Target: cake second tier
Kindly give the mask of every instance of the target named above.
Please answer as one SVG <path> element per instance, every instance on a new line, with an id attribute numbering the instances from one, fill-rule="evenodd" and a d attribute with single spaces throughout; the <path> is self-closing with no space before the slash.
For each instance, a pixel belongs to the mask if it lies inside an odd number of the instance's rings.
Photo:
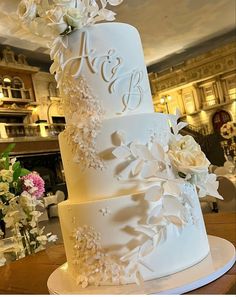
<path id="1" fill-rule="evenodd" d="M 74 157 L 75 151 L 73 147 L 73 142 L 69 141 L 66 133 L 62 132 L 59 136 L 59 142 L 65 174 L 68 191 L 68 198 L 78 202 L 89 201 L 102 199 L 138 192 L 148 187 L 150 182 L 147 184 L 144 179 L 140 179 L 137 174 L 133 176 L 128 172 L 131 170 L 130 166 L 134 157 L 131 152 L 129 157 L 126 156 L 132 149 L 131 143 L 145 145 L 151 141 L 152 137 L 156 137 L 160 143 L 167 144 L 170 136 L 170 128 L 167 117 L 163 114 L 153 113 L 119 117 L 103 121 L 101 129 L 96 140 L 96 150 L 99 157 L 103 160 L 104 166 L 104 170 L 90 168 L 83 170 L 79 163 L 74 162 Z M 117 147 L 119 151 L 118 154 L 124 154 L 124 159 L 116 158 L 113 152 Z"/>

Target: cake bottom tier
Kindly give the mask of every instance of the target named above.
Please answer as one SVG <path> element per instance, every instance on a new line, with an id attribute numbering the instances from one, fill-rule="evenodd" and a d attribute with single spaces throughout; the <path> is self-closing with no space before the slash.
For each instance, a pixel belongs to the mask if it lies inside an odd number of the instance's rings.
<path id="1" fill-rule="evenodd" d="M 136 282 L 138 283 L 175 273 L 198 263 L 209 253 L 209 246 L 198 198 L 193 187 L 187 187 L 179 198 L 168 196 L 158 202 L 149 202 L 145 197 L 145 193 L 141 193 L 85 203 L 79 203 L 67 201 L 59 204 L 59 215 L 68 264 L 68 271 L 75 280 L 84 287 L 90 284 L 94 285 L 111 284 L 122 284 Z"/>

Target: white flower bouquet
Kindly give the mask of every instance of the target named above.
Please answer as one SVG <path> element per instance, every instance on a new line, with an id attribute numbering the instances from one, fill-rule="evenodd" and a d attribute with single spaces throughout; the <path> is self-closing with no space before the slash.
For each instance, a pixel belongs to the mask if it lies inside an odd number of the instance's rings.
<path id="1" fill-rule="evenodd" d="M 79 29 L 85 26 L 104 20 L 109 21 L 114 21 L 115 13 L 106 8 L 107 4 L 114 6 L 118 5 L 124 0 L 47 0 L 22 0 L 19 4 L 17 12 L 20 19 L 33 33 L 45 37 L 51 37 L 52 39 L 59 35 L 66 35 L 70 33 L 74 30 Z"/>
<path id="2" fill-rule="evenodd" d="M 56 240 L 56 236 L 49 234 L 44 236 L 44 228 L 39 227 L 38 222 L 41 212 L 36 210 L 36 206 L 40 205 L 43 206 L 40 199 L 44 192 L 44 182 L 37 172 L 31 172 L 24 168 L 22 168 L 20 162 L 14 158 L 10 158 L 9 154 L 14 147 L 14 144 L 9 146 L 0 156 L 0 220 L 1 224 L 0 233 L 0 237 L 5 235 L 5 228 L 9 228 L 12 233 L 16 248 L 16 259 L 24 256 L 44 249 L 46 242 L 49 241 Z"/>

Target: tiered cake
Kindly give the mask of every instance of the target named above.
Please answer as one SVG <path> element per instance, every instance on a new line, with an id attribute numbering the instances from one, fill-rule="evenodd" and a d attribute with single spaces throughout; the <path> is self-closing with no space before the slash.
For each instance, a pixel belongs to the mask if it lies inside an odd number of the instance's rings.
<path id="1" fill-rule="evenodd" d="M 215 177 L 207 172 L 209 164 L 197 143 L 189 136 L 181 136 L 178 132 L 185 125 L 177 123 L 178 115 L 170 116 L 154 113 L 151 94 L 139 35 L 136 29 L 130 25 L 119 23 L 104 23 L 82 28 L 67 36 L 69 48 L 61 47 L 64 52 L 64 61 L 60 77 L 61 90 L 64 94 L 67 128 L 59 137 L 60 146 L 68 191 L 68 200 L 59 204 L 59 214 L 68 264 L 68 272 L 82 288 L 90 285 L 123 284 L 153 279 L 180 271 L 201 261 L 210 252 L 198 197 L 207 194 L 209 182 L 214 188 Z"/>
<path id="2" fill-rule="evenodd" d="M 179 115 L 168 116 L 154 113 L 151 94 L 139 35 L 136 29 L 129 25 L 116 23 L 94 24 L 101 20 L 110 21 L 114 20 L 115 13 L 108 9 L 106 5 L 115 6 L 121 4 L 123 0 L 57 0 L 51 1 L 21 0 L 18 7 L 18 15 L 25 28 L 37 34 L 51 39 L 51 57 L 53 61 L 50 72 L 54 73 L 63 98 L 66 118 L 66 128 L 59 138 L 69 196 L 67 201 L 59 204 L 59 213 L 68 264 L 68 276 L 84 288 L 89 285 L 108 285 L 135 283 L 139 284 L 144 280 L 149 280 L 172 274 L 198 263 L 209 253 L 209 247 L 198 198 L 209 194 L 218 198 L 216 176 L 208 173 L 209 163 L 199 146 L 191 136 L 180 136 L 179 130 L 184 127 L 185 123 L 178 123 Z"/>

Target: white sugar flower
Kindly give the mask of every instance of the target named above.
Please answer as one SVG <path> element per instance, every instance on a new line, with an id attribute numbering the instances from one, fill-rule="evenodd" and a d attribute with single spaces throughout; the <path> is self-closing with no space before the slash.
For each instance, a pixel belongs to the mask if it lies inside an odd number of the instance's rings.
<path id="1" fill-rule="evenodd" d="M 72 26 L 74 28 L 78 29 L 82 27 L 83 23 L 82 24 L 83 16 L 81 10 L 77 8 L 72 8 L 68 9 L 64 17 L 65 22 L 70 26 Z"/>
<path id="2" fill-rule="evenodd" d="M 56 6 L 55 8 L 50 10 L 46 12 L 47 17 L 49 20 L 49 26 L 54 30 L 55 34 L 61 34 L 66 31 L 67 27 L 68 29 L 68 24 L 66 23 L 64 19 L 65 11 L 60 7 Z"/>
<path id="3" fill-rule="evenodd" d="M 146 191 L 144 199 L 148 201 L 150 201 L 154 202 L 155 201 L 159 201 L 162 197 L 164 193 L 164 191 L 163 187 L 158 185 L 155 185 L 151 187 Z"/>
<path id="4" fill-rule="evenodd" d="M 75 6 L 77 2 L 77 0 L 53 0 L 53 1 L 56 5 L 67 6 L 75 7 Z"/>
<path id="5" fill-rule="evenodd" d="M 199 198 L 204 197 L 207 195 L 209 195 L 215 197 L 219 199 L 223 199 L 223 197 L 219 194 L 217 190 L 219 185 L 219 181 L 216 180 L 216 175 L 214 174 L 208 174 L 201 179 L 197 176 L 195 180 L 195 184 L 198 186 L 199 190 Z"/>
<path id="6" fill-rule="evenodd" d="M 71 33 L 74 29 L 78 29 L 89 24 L 93 24 L 99 21 L 113 21 L 115 18 L 115 13 L 105 7 L 108 5 L 115 6 L 121 4 L 123 0 L 100 0 L 100 4 L 98 6 L 97 0 L 50 0 L 21 0 L 18 6 L 17 12 L 20 19 L 28 27 L 24 27 L 39 36 L 56 38 L 55 34 L 60 35 L 65 35 Z M 53 27 L 53 33 L 51 30 Z"/>
<path id="7" fill-rule="evenodd" d="M 115 6 L 120 4 L 124 1 L 122 0 L 107 0 L 107 1 L 110 5 Z"/>
<path id="8" fill-rule="evenodd" d="M 36 18 L 37 10 L 37 6 L 34 0 L 23 0 L 19 3 L 18 7 L 17 12 L 20 19 L 24 22 L 28 23 L 35 19 Z"/>
<path id="9" fill-rule="evenodd" d="M 170 148 L 171 150 L 184 151 L 188 151 L 192 153 L 198 152 L 202 150 L 201 149 L 200 145 L 196 142 L 192 136 L 188 135 L 182 137 L 177 141 L 175 141 L 170 144 Z"/>
<path id="10" fill-rule="evenodd" d="M 187 135 L 188 136 L 183 136 L 180 140 L 170 144 L 170 149 L 168 153 L 172 164 L 177 171 L 186 175 L 191 174 L 189 175 L 196 174 L 203 174 L 208 172 L 208 168 L 210 163 L 203 152 L 202 152 L 200 147 L 191 136 Z"/>
<path id="11" fill-rule="evenodd" d="M 112 11 L 105 8 L 98 11 L 98 15 L 99 16 L 95 17 L 95 21 L 100 21 L 102 20 L 111 21 L 115 20 L 115 17 L 116 13 L 112 12 Z"/>
<path id="12" fill-rule="evenodd" d="M 144 179 L 147 179 L 152 177 L 159 178 L 171 178 L 172 176 L 171 172 L 168 170 L 170 162 L 166 150 L 167 150 L 165 146 L 163 147 L 158 143 L 149 141 L 147 144 L 141 144 L 134 141 L 127 145 L 123 144 L 125 137 L 124 133 L 117 132 L 114 136 L 115 141 L 118 142 L 120 137 L 120 146 L 116 147 L 111 153 L 118 159 L 122 159 L 127 160 L 127 166 L 123 170 L 119 172 L 118 178 L 126 179 L 130 176 L 139 176 Z"/>

